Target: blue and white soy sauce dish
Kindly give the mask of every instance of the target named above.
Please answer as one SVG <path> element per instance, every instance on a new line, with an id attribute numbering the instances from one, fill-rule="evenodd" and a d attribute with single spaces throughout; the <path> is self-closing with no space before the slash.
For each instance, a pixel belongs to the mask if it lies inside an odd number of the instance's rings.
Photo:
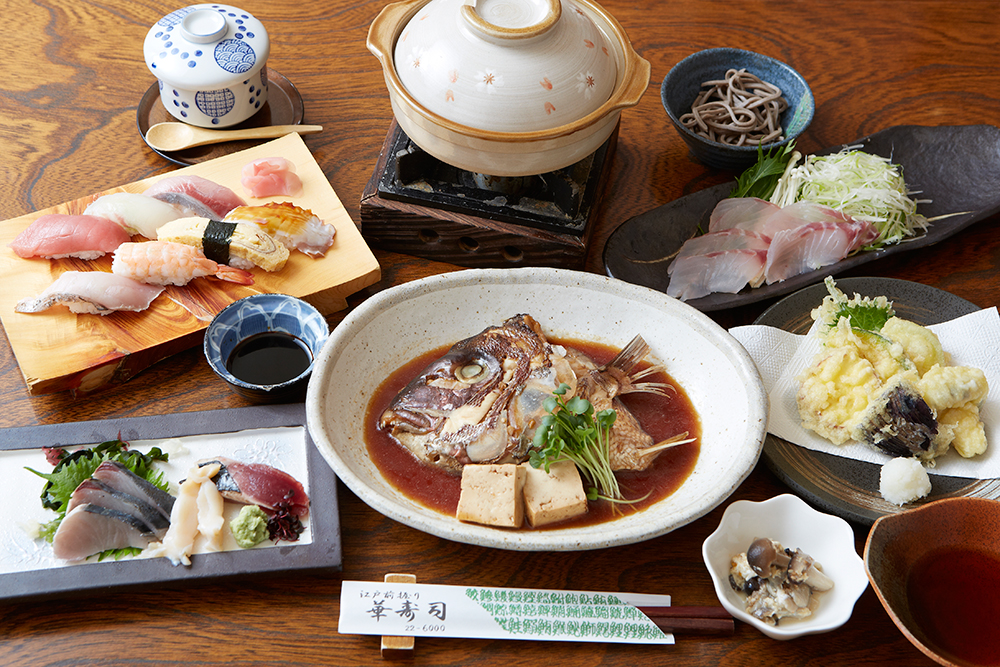
<path id="1" fill-rule="evenodd" d="M 293 402 L 303 400 L 314 362 L 330 333 L 329 326 L 323 315 L 310 304 L 298 298 L 282 294 L 256 294 L 233 302 L 218 313 L 207 328 L 204 339 L 204 352 L 209 365 L 218 376 L 227 382 L 234 392 L 255 403 Z"/>
<path id="2" fill-rule="evenodd" d="M 154 24 L 147 34 L 144 44 L 144 57 L 147 66 L 158 80 L 161 101 L 168 112 L 180 121 L 200 127 L 221 128 L 235 125 L 251 117 L 263 107 L 268 97 L 268 82 L 266 64 L 270 47 L 268 34 L 262 23 L 246 11 L 228 5 L 208 3 L 188 6 L 169 13 Z"/>

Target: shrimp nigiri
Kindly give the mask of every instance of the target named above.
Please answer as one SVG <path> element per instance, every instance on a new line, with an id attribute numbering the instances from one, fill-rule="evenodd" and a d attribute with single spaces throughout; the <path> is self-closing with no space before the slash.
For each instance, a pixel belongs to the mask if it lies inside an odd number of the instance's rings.
<path id="1" fill-rule="evenodd" d="M 257 206 L 242 206 L 232 209 L 223 220 L 227 222 L 244 222 L 255 223 L 275 238 L 289 249 L 295 249 L 312 256 L 322 256 L 331 247 L 336 230 L 333 225 L 324 222 L 310 210 L 302 208 L 288 202 L 277 203 L 273 202 Z"/>
<path id="2" fill-rule="evenodd" d="M 13 251 L 22 258 L 40 257 L 49 258 L 76 257 L 88 260 L 94 259 L 114 250 L 121 244 L 130 240 L 130 235 L 118 224 L 106 218 L 89 215 L 45 214 L 36 219 L 9 244 Z"/>
<path id="3" fill-rule="evenodd" d="M 196 277 L 213 276 L 231 282 L 247 285 L 254 284 L 253 276 L 249 272 L 222 264 L 206 258 L 198 248 L 185 244 L 162 241 L 152 241 L 139 243 L 124 243 L 115 251 L 112 266 L 112 272 L 144 283 L 160 285 L 185 285 Z"/>

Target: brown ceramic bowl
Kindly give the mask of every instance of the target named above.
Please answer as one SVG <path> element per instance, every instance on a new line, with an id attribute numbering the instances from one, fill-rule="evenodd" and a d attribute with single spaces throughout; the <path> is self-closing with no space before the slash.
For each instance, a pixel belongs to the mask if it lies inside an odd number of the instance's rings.
<path id="1" fill-rule="evenodd" d="M 994 628 L 1000 597 L 1000 502 L 986 499 L 958 497 L 940 500 L 897 514 L 883 516 L 874 523 L 865 546 L 864 561 L 869 580 L 890 617 L 912 644 L 939 664 L 957 667 L 979 667 L 999 664 L 1000 643 Z"/>

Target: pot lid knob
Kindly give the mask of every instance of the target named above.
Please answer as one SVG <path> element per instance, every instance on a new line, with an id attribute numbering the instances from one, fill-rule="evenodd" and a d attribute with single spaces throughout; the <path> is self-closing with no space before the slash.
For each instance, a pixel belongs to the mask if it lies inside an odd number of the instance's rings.
<path id="1" fill-rule="evenodd" d="M 224 36 L 227 30 L 227 23 L 225 17 L 215 11 L 208 9 L 202 9 L 192 12 L 183 18 L 180 28 L 183 35 L 190 42 L 203 44 L 214 43 Z"/>

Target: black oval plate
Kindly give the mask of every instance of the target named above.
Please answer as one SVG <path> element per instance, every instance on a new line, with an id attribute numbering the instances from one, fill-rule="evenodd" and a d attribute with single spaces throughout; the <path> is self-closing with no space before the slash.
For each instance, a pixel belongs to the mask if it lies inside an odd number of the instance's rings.
<path id="1" fill-rule="evenodd" d="M 782 282 L 744 290 L 736 294 L 714 293 L 685 303 L 705 312 L 740 306 L 789 293 L 851 268 L 894 254 L 931 245 L 952 236 L 972 224 L 1000 212 L 1000 128 L 988 125 L 938 127 L 898 126 L 873 134 L 850 144 L 871 153 L 888 158 L 901 166 L 908 187 L 920 193 L 915 198 L 931 200 L 918 206 L 918 211 L 929 218 L 945 215 L 951 216 L 933 222 L 925 234 L 917 238 L 878 250 L 859 253 L 830 266 L 796 276 Z M 603 257 L 606 272 L 609 276 L 665 292 L 669 281 L 667 268 L 681 245 L 700 229 L 707 229 L 709 217 L 716 204 L 730 193 L 735 183 L 729 182 L 691 194 L 625 221 L 611 235 L 605 245 Z M 844 147 L 838 146 L 821 152 L 833 153 Z"/>
<path id="2" fill-rule="evenodd" d="M 822 509 L 845 519 L 868 526 L 881 516 L 905 510 L 883 499 L 879 491 L 881 465 L 806 449 L 768 433 L 761 456 L 770 469 L 790 488 Z M 979 310 L 975 304 L 945 291 L 910 281 L 882 278 L 846 278 L 836 282 L 844 293 L 874 297 L 883 295 L 891 301 L 898 316 L 925 325 L 940 323 Z M 819 305 L 828 293 L 823 283 L 806 288 L 786 297 L 766 310 L 754 323 L 783 329 L 798 334 L 806 334 L 812 323 L 810 311 Z M 932 491 L 927 497 L 905 506 L 906 509 L 946 497 L 967 496 L 1000 499 L 1000 479 L 984 480 L 937 475 L 932 477 Z"/>

